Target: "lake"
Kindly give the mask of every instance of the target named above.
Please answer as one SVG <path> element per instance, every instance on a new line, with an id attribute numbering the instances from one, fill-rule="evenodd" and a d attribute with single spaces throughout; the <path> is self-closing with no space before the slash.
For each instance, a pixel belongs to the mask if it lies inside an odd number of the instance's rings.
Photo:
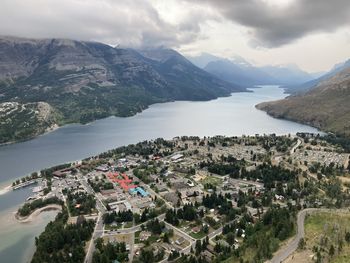
<path id="1" fill-rule="evenodd" d="M 132 117 L 124 118 L 112 117 L 96 121 L 87 125 L 74 124 L 65 126 L 47 134 L 28 141 L 0 147 L 0 185 L 10 184 L 14 179 L 50 166 L 87 157 L 120 146 L 161 137 L 168 139 L 183 135 L 209 136 L 220 135 L 233 136 L 263 134 L 269 134 L 274 133 L 278 135 L 300 132 L 319 132 L 314 128 L 289 121 L 272 118 L 265 113 L 256 109 L 255 105 L 261 102 L 285 98 L 284 91 L 276 86 L 264 86 L 249 93 L 233 93 L 232 96 L 204 102 L 193 102 L 181 101 L 152 105 L 146 110 Z M 32 253 L 34 244 L 34 237 L 42 231 L 48 221 L 54 218 L 54 212 L 49 212 L 42 214 L 36 222 L 28 224 L 21 224 L 13 220 L 13 214 L 17 208 L 31 194 L 30 187 L 5 194 L 0 196 L 0 233 L 1 237 L 0 252 L 1 262 L 26 262 Z"/>

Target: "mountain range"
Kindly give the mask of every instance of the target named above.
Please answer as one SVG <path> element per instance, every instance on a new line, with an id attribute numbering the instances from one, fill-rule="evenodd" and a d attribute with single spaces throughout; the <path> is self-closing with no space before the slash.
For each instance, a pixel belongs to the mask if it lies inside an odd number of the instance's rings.
<path id="1" fill-rule="evenodd" d="M 258 67 L 253 65 L 240 56 L 236 56 L 232 59 L 228 59 L 217 57 L 207 53 L 202 53 L 201 55 L 188 58 L 191 62 L 207 71 L 208 72 L 222 79 L 232 83 L 236 83 L 242 85 L 294 85 L 303 83 L 314 79 L 314 75 L 301 70 L 295 65 L 283 65 Z"/>
<path id="2" fill-rule="evenodd" d="M 141 111 L 152 103 L 176 100 L 208 100 L 223 96 L 228 96 L 231 92 L 245 91 L 244 87 L 236 84 L 227 82 L 195 66 L 176 51 L 162 48 L 145 50 L 139 50 L 116 48 L 101 43 L 70 40 L 66 39 L 28 39 L 12 37 L 0 37 L 0 110 L 3 114 L 0 119 L 0 143 L 33 137 L 53 126 L 71 122 L 85 123 L 100 118 L 112 115 L 121 116 L 129 116 Z M 29 120 L 20 126 L 18 120 L 24 117 Z M 40 125 L 32 125 L 31 120 L 40 121 Z"/>

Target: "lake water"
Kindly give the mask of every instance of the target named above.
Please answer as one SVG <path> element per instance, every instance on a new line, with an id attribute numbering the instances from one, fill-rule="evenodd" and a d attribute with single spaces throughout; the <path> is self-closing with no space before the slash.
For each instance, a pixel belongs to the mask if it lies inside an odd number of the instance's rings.
<path id="1" fill-rule="evenodd" d="M 233 136 L 275 133 L 279 135 L 300 132 L 319 132 L 314 128 L 293 122 L 271 118 L 264 112 L 255 109 L 255 105 L 261 102 L 284 98 L 283 90 L 275 86 L 265 86 L 254 90 L 250 93 L 234 93 L 232 96 L 205 102 L 187 102 L 183 101 L 152 105 L 146 110 L 132 117 L 124 118 L 112 117 L 96 121 L 88 125 L 68 125 L 29 141 L 0 147 L 0 185 L 10 184 L 14 179 L 50 166 L 80 159 L 120 146 L 161 137 L 170 139 L 176 136 L 187 135 L 208 136 L 220 135 Z M 54 218 L 54 212 L 44 213 L 36 222 L 28 224 L 21 224 L 13 221 L 13 213 L 17 208 L 30 194 L 30 187 L 0 196 L 0 262 L 26 262 L 33 248 L 34 237 L 42 231 L 48 221 Z"/>

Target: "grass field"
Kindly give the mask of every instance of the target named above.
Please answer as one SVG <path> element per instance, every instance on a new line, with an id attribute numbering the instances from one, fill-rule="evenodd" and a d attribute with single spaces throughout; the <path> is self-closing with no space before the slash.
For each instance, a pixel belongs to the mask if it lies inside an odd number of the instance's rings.
<path id="1" fill-rule="evenodd" d="M 285 263 L 298 262 L 302 263 L 317 262 L 317 256 L 321 256 L 321 262 L 342 263 L 350 262 L 350 244 L 345 241 L 345 233 L 350 231 L 350 213 L 333 213 L 323 212 L 321 213 L 315 213 L 308 216 L 305 221 L 305 239 L 306 245 L 304 250 L 297 250 L 290 258 L 285 261 Z M 332 245 L 334 248 L 334 256 L 330 251 Z"/>
<path id="2" fill-rule="evenodd" d="M 345 233 L 350 231 L 350 213 L 316 213 L 318 214 L 313 214 L 307 217 L 305 223 L 305 235 L 306 245 L 309 250 L 311 250 L 315 247 L 318 247 L 323 258 L 327 259 L 331 262 L 350 262 L 350 246 L 345 240 Z M 335 249 L 334 257 L 330 255 L 330 249 L 332 245 Z"/>

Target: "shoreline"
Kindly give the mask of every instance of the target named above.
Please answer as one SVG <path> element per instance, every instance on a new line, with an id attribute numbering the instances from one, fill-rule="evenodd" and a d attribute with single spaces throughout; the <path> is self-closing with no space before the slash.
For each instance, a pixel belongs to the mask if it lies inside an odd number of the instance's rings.
<path id="1" fill-rule="evenodd" d="M 52 204 L 36 209 L 31 213 L 28 216 L 22 217 L 18 215 L 18 212 L 15 213 L 15 219 L 20 223 L 29 223 L 33 222 L 36 217 L 37 217 L 42 213 L 48 211 L 57 210 L 62 211 L 62 206 L 60 205 L 55 204 Z"/>
<path id="2" fill-rule="evenodd" d="M 32 140 L 39 137 L 50 133 L 60 128 L 64 127 L 68 125 L 88 125 L 96 121 L 112 117 L 127 118 L 136 116 L 136 115 L 141 113 L 150 108 L 150 106 L 157 104 L 161 104 L 166 103 L 180 101 L 196 102 L 198 101 L 203 102 L 216 100 L 220 98 L 223 98 L 232 96 L 232 94 L 237 93 L 252 93 L 255 91 L 250 90 L 247 87 L 246 90 L 231 92 L 227 95 L 218 96 L 215 98 L 204 100 L 177 100 L 171 99 L 173 100 L 167 100 L 159 102 L 155 102 L 148 105 L 147 105 L 139 111 L 131 113 L 130 115 L 124 116 L 118 116 L 111 114 L 107 116 L 102 118 L 98 118 L 86 123 L 76 122 L 65 122 L 61 125 L 57 123 L 54 124 L 46 129 L 44 132 L 30 137 L 17 140 L 0 143 L 0 147 L 15 144 L 24 142 Z M 254 87 L 252 87 L 252 89 L 257 89 Z"/>

